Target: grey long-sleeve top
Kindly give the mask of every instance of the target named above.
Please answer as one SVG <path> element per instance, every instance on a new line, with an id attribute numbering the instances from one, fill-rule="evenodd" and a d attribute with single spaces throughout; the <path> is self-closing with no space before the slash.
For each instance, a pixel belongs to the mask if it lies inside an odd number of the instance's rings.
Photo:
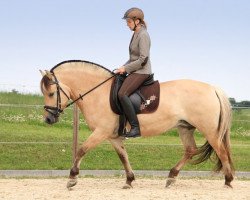
<path id="1" fill-rule="evenodd" d="M 151 42 L 150 37 L 145 27 L 143 26 L 142 25 L 138 33 L 134 33 L 131 40 L 129 47 L 129 53 L 130 57 L 128 61 L 124 64 L 125 69 L 127 73 L 152 74 L 151 69 L 150 54 L 150 50 Z"/>

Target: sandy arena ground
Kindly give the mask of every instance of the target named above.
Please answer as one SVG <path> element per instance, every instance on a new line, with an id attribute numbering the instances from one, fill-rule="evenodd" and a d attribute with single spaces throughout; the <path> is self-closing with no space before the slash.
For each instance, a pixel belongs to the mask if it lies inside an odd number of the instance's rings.
<path id="1" fill-rule="evenodd" d="M 50 200 L 56 199 L 65 200 L 69 199 L 74 200 L 129 200 L 178 200 L 186 199 L 193 200 L 206 200 L 210 199 L 215 200 L 243 200 L 250 200 L 250 181 L 246 181 L 234 180 L 233 183 L 234 188 L 232 189 L 224 187 L 223 180 L 192 179 L 186 180 L 182 179 L 178 179 L 176 183 L 170 188 L 165 188 L 165 180 L 161 179 L 156 179 L 138 178 L 134 183 L 134 189 L 122 189 L 124 182 L 124 178 L 80 178 L 77 185 L 70 191 L 66 188 L 67 178 L 59 178 L 57 179 L 0 179 L 0 199 L 15 200 Z"/>

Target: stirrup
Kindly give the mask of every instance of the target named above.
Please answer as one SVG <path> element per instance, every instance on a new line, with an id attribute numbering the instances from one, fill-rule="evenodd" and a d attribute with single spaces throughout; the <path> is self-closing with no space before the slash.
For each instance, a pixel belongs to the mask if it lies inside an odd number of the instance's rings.
<path id="1" fill-rule="evenodd" d="M 132 129 L 128 132 L 126 132 L 126 134 L 122 135 L 127 138 L 131 138 L 140 137 L 141 136 L 140 131 L 141 130 L 137 127 L 136 127 Z"/>

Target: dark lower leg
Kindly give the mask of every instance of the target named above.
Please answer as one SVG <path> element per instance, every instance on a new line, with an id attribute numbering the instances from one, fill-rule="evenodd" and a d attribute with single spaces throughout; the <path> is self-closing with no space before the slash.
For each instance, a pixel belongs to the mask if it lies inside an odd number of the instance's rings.
<path id="1" fill-rule="evenodd" d="M 232 187 L 231 183 L 233 179 L 234 179 L 232 174 L 228 174 L 230 175 L 225 175 L 225 185 L 230 186 L 228 187 Z"/>
<path id="2" fill-rule="evenodd" d="M 174 178 L 178 176 L 179 172 L 180 171 L 174 168 L 172 168 L 169 173 L 168 178 Z"/>
<path id="3" fill-rule="evenodd" d="M 75 160 L 73 166 L 70 171 L 69 180 L 67 184 L 67 188 L 70 188 L 76 185 L 77 183 L 77 177 L 79 174 L 80 163 L 82 156 L 86 153 L 81 149 L 79 149 Z"/>
<path id="4" fill-rule="evenodd" d="M 85 154 L 85 151 L 81 148 L 80 148 L 77 153 L 76 159 L 75 160 L 73 166 L 70 171 L 70 175 L 69 178 L 75 178 L 78 174 L 79 176 L 79 167 L 81 159 Z"/>
<path id="5" fill-rule="evenodd" d="M 229 161 L 225 161 L 227 162 L 222 163 L 223 167 L 223 169 L 225 176 L 225 185 L 231 187 L 232 187 L 231 182 L 232 182 L 234 178 L 233 175 L 233 171 L 229 163 Z"/>
<path id="6" fill-rule="evenodd" d="M 122 153 L 117 151 L 117 153 L 125 169 L 126 173 L 126 184 L 127 184 L 132 187 L 132 181 L 134 181 L 135 180 L 134 173 L 132 172 L 130 164 L 129 164 L 127 156 L 126 156 Z"/>
<path id="7" fill-rule="evenodd" d="M 182 159 L 177 163 L 175 167 L 174 167 L 170 170 L 166 184 L 166 188 L 167 187 L 174 183 L 176 180 L 175 178 L 177 177 L 181 169 L 188 161 L 189 160 L 191 159 L 194 154 L 196 150 L 194 147 L 187 147 L 185 151 L 185 153 Z"/>
<path id="8" fill-rule="evenodd" d="M 109 140 L 117 153 L 118 157 L 119 155 L 120 160 L 122 163 L 124 167 L 126 174 L 126 184 L 132 187 L 132 183 L 135 179 L 134 174 L 132 171 L 131 165 L 130 165 L 127 152 L 123 144 L 122 139 L 119 138 L 115 139 Z M 124 188 L 129 188 L 126 186 L 124 186 Z"/>
<path id="9" fill-rule="evenodd" d="M 78 174 L 79 176 L 79 168 L 77 167 L 72 167 L 70 171 L 70 175 L 69 178 L 75 178 Z"/>
<path id="10" fill-rule="evenodd" d="M 176 179 L 175 179 L 178 175 L 179 174 L 179 170 L 177 170 L 174 168 L 172 168 L 169 173 L 168 178 L 166 183 L 166 187 L 168 187 L 174 183 L 175 183 Z"/>
<path id="11" fill-rule="evenodd" d="M 229 160 L 230 160 L 229 153 L 226 149 L 224 144 L 218 145 L 218 143 L 214 143 L 217 145 L 213 145 L 213 148 L 217 155 L 220 162 L 217 162 L 217 167 L 218 171 L 222 170 L 225 176 L 225 185 L 231 187 L 231 182 L 234 178 L 233 177 L 233 170 Z"/>
<path id="12" fill-rule="evenodd" d="M 131 172 L 127 174 L 126 184 L 127 184 L 132 187 L 132 183 L 135 179 L 133 172 Z"/>

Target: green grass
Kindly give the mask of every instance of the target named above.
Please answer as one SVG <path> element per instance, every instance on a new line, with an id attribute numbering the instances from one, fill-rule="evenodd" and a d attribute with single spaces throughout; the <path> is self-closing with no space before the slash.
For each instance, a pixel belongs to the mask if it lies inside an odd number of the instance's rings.
<path id="1" fill-rule="evenodd" d="M 26 95 L 14 93 L 12 92 L 0 92 L 0 104 L 18 104 L 35 105 L 42 105 L 43 103 L 43 97 L 41 95 L 33 94 L 26 94 Z"/>
<path id="2" fill-rule="evenodd" d="M 72 109 L 67 109 L 61 117 L 60 122 L 52 126 L 48 125 L 43 122 L 43 108 L 38 106 L 30 107 L 13 107 L 5 106 L 0 108 L 0 169 L 70 169 L 72 160 Z M 125 146 L 128 152 L 132 168 L 138 170 L 168 170 L 176 164 L 183 154 L 183 149 L 176 130 L 154 137 L 125 140 Z M 232 143 L 232 154 L 236 170 L 241 171 L 250 171 L 250 110 L 233 111 L 233 119 L 231 139 Z M 119 159 L 115 152 L 109 143 L 105 142 L 85 156 L 81 166 L 82 169 L 123 169 Z M 43 100 L 41 96 L 37 95 L 24 95 L 9 93 L 0 93 L 0 104 L 18 104 L 39 105 L 43 104 Z M 184 167 L 184 170 L 213 170 L 214 164 L 210 161 L 197 165 L 193 165 L 189 164 Z M 79 143 L 83 142 L 87 137 L 91 134 L 83 118 L 80 118 L 80 128 Z M 205 142 L 203 136 L 196 131 L 195 136 L 197 144 L 202 144 Z"/>

